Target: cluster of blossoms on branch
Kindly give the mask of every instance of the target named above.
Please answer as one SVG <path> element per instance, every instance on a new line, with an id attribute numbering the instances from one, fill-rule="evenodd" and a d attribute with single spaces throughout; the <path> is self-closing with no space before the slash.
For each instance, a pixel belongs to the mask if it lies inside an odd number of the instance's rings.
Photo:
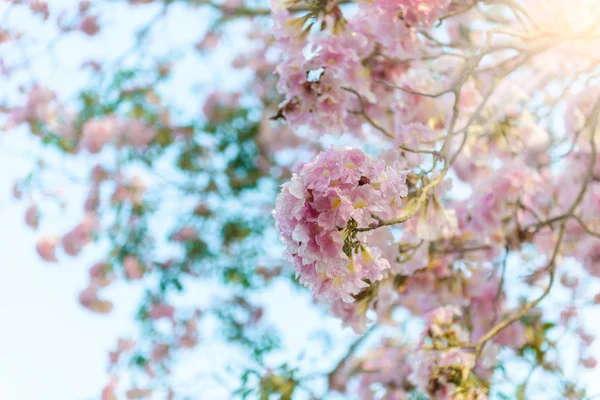
<path id="1" fill-rule="evenodd" d="M 401 166 L 406 185 L 402 191 L 403 201 L 390 201 L 383 195 L 363 203 L 354 201 L 352 192 L 373 182 L 370 176 L 353 182 L 345 200 L 343 188 L 325 179 L 327 191 L 334 197 L 323 203 L 323 166 L 332 154 L 354 154 L 357 149 L 334 148 L 299 168 L 289 182 L 283 185 L 275 207 L 276 224 L 300 283 L 310 287 L 316 300 L 330 304 L 330 312 L 361 333 L 369 323 L 394 324 L 393 310 L 407 308 L 414 316 L 435 315 L 413 360 L 398 360 L 396 366 L 406 361 L 411 372 L 397 375 L 386 396 L 403 399 L 412 389 L 439 398 L 486 398 L 500 349 L 511 349 L 518 354 L 538 345 L 528 332 L 541 329 L 540 320 L 529 312 L 551 289 L 560 254 L 574 256 L 590 274 L 597 275 L 598 219 L 588 213 L 598 208 L 596 158 L 599 92 L 591 89 L 566 101 L 566 142 L 572 141 L 565 169 L 552 168 L 556 137 L 553 127 L 546 125 L 530 98 L 516 82 L 498 79 L 499 74 L 510 75 L 524 59 L 498 56 L 495 67 L 476 53 L 464 55 L 450 54 L 436 46 L 457 50 L 460 46 L 440 44 L 447 40 L 427 32 L 438 20 L 457 13 L 463 18 L 448 19 L 444 29 L 452 41 L 478 46 L 482 55 L 492 47 L 513 46 L 504 38 L 495 40 L 489 31 L 487 40 L 460 37 L 466 14 L 477 20 L 482 14 L 469 11 L 477 4 L 443 1 L 395 2 L 357 3 L 358 12 L 345 15 L 337 3 L 327 3 L 299 16 L 290 13 L 298 3 L 273 6 L 276 41 L 284 55 L 276 70 L 280 76 L 278 89 L 285 97 L 275 117 L 284 119 L 290 128 L 315 134 L 352 134 L 370 141 L 388 142 L 379 146 L 379 161 L 391 160 Z M 526 260 L 523 248 L 529 245 L 541 254 L 526 285 L 548 285 L 541 298 L 514 310 L 509 304 L 498 265 L 505 265 L 511 254 Z M 542 66 L 543 56 L 533 63 L 545 76 L 530 83 L 526 90 L 547 90 L 556 78 Z M 361 250 L 378 266 L 374 276 L 357 255 Z M 452 181 L 472 192 L 468 199 L 458 199 Z M 381 383 L 391 378 L 369 376 L 365 384 Z M 530 56 L 549 50 L 531 43 Z M 565 305 L 562 320 L 567 321 L 576 314 Z M 581 355 L 582 365 L 588 368 L 595 364 Z M 550 112 L 555 112 L 556 101 L 549 101 Z M 367 387 L 364 398 L 374 395 Z M 556 42 L 556 54 L 564 50 Z M 404 384 L 406 395 L 397 392 Z M 335 215 L 336 224 L 327 225 Z"/>
<path id="2" fill-rule="evenodd" d="M 406 174 L 397 163 L 390 167 L 384 160 L 374 160 L 358 149 L 335 148 L 318 155 L 315 161 L 304 165 L 298 174 L 293 175 L 291 181 L 283 185 L 282 192 L 277 199 L 274 214 L 277 220 L 277 226 L 286 244 L 286 253 L 302 283 L 310 287 L 315 297 L 328 300 L 341 300 L 348 303 L 354 301 L 353 297 L 368 286 L 365 281 L 373 283 L 382 280 L 384 271 L 390 268 L 389 261 L 381 256 L 382 250 L 368 243 L 367 234 L 358 235 L 357 228 L 367 226 L 373 222 L 372 213 L 388 214 L 391 207 L 407 195 Z"/>

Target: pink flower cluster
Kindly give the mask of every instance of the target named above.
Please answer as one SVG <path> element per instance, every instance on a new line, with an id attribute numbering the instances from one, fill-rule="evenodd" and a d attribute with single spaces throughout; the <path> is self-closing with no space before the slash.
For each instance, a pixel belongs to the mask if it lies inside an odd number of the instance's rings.
<path id="1" fill-rule="evenodd" d="M 102 314 L 110 313 L 113 308 L 113 303 L 107 300 L 100 299 L 98 296 L 99 287 L 94 285 L 90 285 L 80 293 L 79 298 L 80 304 L 91 311 Z"/>
<path id="2" fill-rule="evenodd" d="M 326 299 L 340 299 L 347 303 L 354 302 L 353 296 L 369 286 L 369 282 L 376 282 L 383 278 L 383 272 L 391 267 L 389 261 L 381 256 L 381 249 L 366 244 L 367 235 L 362 234 L 357 236 L 352 227 L 365 227 L 374 222 L 373 213 L 385 217 L 390 214 L 392 206 L 402 197 L 407 195 L 406 174 L 397 164 L 390 166 L 385 161 L 372 159 L 360 150 L 351 148 L 332 148 L 327 151 L 320 153 L 314 161 L 304 165 L 298 174 L 294 174 L 290 182 L 285 183 L 277 199 L 274 213 L 276 225 L 286 246 L 286 256 L 293 261 L 301 283 L 310 287 L 317 298 Z"/>
<path id="3" fill-rule="evenodd" d="M 403 16 L 403 20 L 407 23 L 414 26 L 420 25 L 429 26 L 433 24 L 436 20 L 442 16 L 442 12 L 447 9 L 451 2 L 451 0 L 380 0 L 375 3 L 386 9 L 390 9 L 401 10 Z"/>
<path id="4" fill-rule="evenodd" d="M 380 398 L 392 400 L 407 400 L 411 398 L 410 391 L 414 385 L 407 379 L 412 371 L 408 359 L 412 349 L 400 340 L 385 338 L 380 345 L 369 350 L 365 356 L 348 365 L 349 372 L 344 369 L 343 373 L 349 375 L 343 378 L 350 378 L 353 370 L 363 372 L 358 374 L 358 385 L 356 393 L 358 400 L 370 400 L 378 397 L 379 388 L 384 387 L 386 396 Z M 333 383 L 336 390 L 343 391 L 340 375 Z"/>
<path id="5" fill-rule="evenodd" d="M 99 223 L 97 214 L 89 213 L 84 216 L 83 220 L 70 231 L 65 234 L 60 238 L 54 235 L 45 235 L 40 237 L 37 242 L 36 248 L 38 253 L 43 260 L 49 262 L 57 262 L 55 251 L 58 244 L 61 244 L 65 253 L 71 256 L 77 256 L 84 247 L 92 242 L 95 235 L 99 228 Z"/>
<path id="6" fill-rule="evenodd" d="M 102 299 L 99 296 L 100 289 L 107 287 L 114 279 L 114 275 L 110 264 L 99 262 L 91 266 L 89 270 L 89 275 L 90 281 L 87 287 L 79 293 L 79 301 L 82 306 L 93 312 L 104 314 L 112 312 L 113 304 L 111 301 Z"/>
<path id="7" fill-rule="evenodd" d="M 216 123 L 225 121 L 228 117 L 228 114 L 234 109 L 239 106 L 239 101 L 241 96 L 240 93 L 229 93 L 221 91 L 213 91 L 206 99 L 202 109 L 204 114 L 211 122 Z"/>
<path id="8" fill-rule="evenodd" d="M 115 116 L 106 116 L 104 117 L 92 118 L 85 123 L 82 128 L 82 134 L 80 143 L 80 147 L 93 154 L 98 153 L 108 144 L 112 142 L 118 146 L 125 144 L 137 149 L 142 149 L 146 147 L 153 141 L 156 136 L 156 131 L 141 120 L 135 119 L 118 120 Z"/>
<path id="9" fill-rule="evenodd" d="M 414 372 L 409 376 L 409 380 L 414 383 L 419 391 L 429 394 L 433 398 L 441 400 L 453 400 L 457 399 L 456 395 L 459 391 L 465 397 L 457 397 L 460 398 L 479 400 L 486 400 L 488 396 L 480 389 L 474 388 L 470 388 L 466 392 L 462 387 L 459 389 L 457 384 L 467 380 L 471 371 L 475 365 L 475 355 L 464 351 L 459 348 L 453 348 L 446 350 L 423 350 L 419 351 L 414 354 Z"/>
<path id="10" fill-rule="evenodd" d="M 529 204 L 540 191 L 543 180 L 541 176 L 533 169 L 516 160 L 513 164 L 504 166 L 487 179 L 480 183 L 482 190 L 479 190 L 477 195 L 473 197 L 471 213 L 472 220 L 469 226 L 473 231 L 479 232 L 492 233 L 500 228 L 502 219 L 506 216 L 508 203 L 513 203 L 518 200 L 525 204 Z"/>
<path id="11" fill-rule="evenodd" d="M 142 337 L 137 340 L 119 338 L 114 349 L 108 353 L 108 371 L 110 378 L 103 391 L 103 400 L 114 400 L 119 384 L 120 368 L 135 361 L 140 369 L 135 375 L 137 378 L 125 393 L 125 398 L 132 399 L 139 399 L 154 398 L 153 393 L 157 386 L 155 381 L 172 362 L 178 351 L 194 348 L 198 343 L 198 330 L 197 323 L 202 314 L 197 308 L 189 314 L 187 318 L 175 317 L 175 307 L 165 303 L 152 304 L 148 314 L 151 322 L 165 318 L 169 320 L 170 328 L 163 329 L 164 334 L 157 337 L 146 338 Z M 173 400 L 175 395 L 173 389 L 168 389 L 168 394 L 163 398 Z M 139 357 L 143 354 L 143 358 Z"/>
<path id="12" fill-rule="evenodd" d="M 74 257 L 78 255 L 84 246 L 92 242 L 94 234 L 99 230 L 99 224 L 98 217 L 94 214 L 88 213 L 78 225 L 62 237 L 61 243 L 62 243 L 64 251 L 69 255 Z"/>
<path id="13" fill-rule="evenodd" d="M 54 114 L 55 107 L 56 93 L 48 88 L 37 85 L 34 85 L 29 91 L 27 95 L 27 100 L 25 105 L 12 108 L 4 125 L 4 129 L 9 130 L 22 123 L 33 123 L 37 121 L 49 121 Z"/>
<path id="14" fill-rule="evenodd" d="M 286 98 L 280 106 L 282 115 L 292 128 L 307 126 L 316 132 L 342 133 L 355 117 L 350 111 L 359 109 L 355 94 L 345 91 L 343 87 L 350 86 L 363 96 L 373 100 L 373 96 L 370 91 L 370 83 L 366 74 L 360 58 L 352 46 L 342 37 L 329 36 L 314 44 L 312 50 L 313 54 L 308 57 L 299 52 L 278 65 L 277 72 L 280 77 L 277 87 L 280 93 L 285 94 Z"/>
<path id="15" fill-rule="evenodd" d="M 488 397 L 479 382 L 473 375 L 476 365 L 475 353 L 466 351 L 457 346 L 445 347 L 440 344 L 434 349 L 423 340 L 417 346 L 396 337 L 383 339 L 380 345 L 369 350 L 365 355 L 352 360 L 344 365 L 331 380 L 331 388 L 340 392 L 356 393 L 356 397 L 362 400 L 378 398 L 400 400 L 412 399 L 416 393 L 429 395 L 431 399 L 452 400 L 464 399 L 475 400 L 484 400 Z M 450 306 L 440 308 L 429 314 L 423 338 L 450 336 L 462 329 L 455 319 L 460 315 L 460 309 Z"/>
<path id="16" fill-rule="evenodd" d="M 464 398 L 470 398 L 476 400 L 488 399 L 484 392 L 466 384 L 472 371 L 475 366 L 476 360 L 475 354 L 461 349 L 461 344 L 468 342 L 468 334 L 456 320 L 463 314 L 456 306 L 444 306 L 436 309 L 429 313 L 426 320 L 426 326 L 422 336 L 420 350 L 415 353 L 411 363 L 413 368 L 409 378 L 422 393 L 426 393 L 437 399 L 455 399 L 457 391 L 468 393 Z"/>

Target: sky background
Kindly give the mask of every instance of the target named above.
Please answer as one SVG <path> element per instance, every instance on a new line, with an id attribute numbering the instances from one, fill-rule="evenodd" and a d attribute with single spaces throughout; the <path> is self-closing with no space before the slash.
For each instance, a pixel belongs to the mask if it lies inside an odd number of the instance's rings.
<path id="1" fill-rule="evenodd" d="M 33 165 L 33 155 L 39 154 L 40 146 L 21 129 L 10 132 L 0 132 L 0 250 L 2 256 L 0 286 L 0 400 L 73 400 L 98 398 L 101 387 L 106 383 L 105 370 L 108 350 L 113 348 L 117 337 L 130 335 L 133 330 L 133 309 L 140 290 L 124 285 L 116 285 L 107 292 L 115 302 L 115 310 L 108 316 L 94 315 L 79 305 L 78 294 L 89 282 L 88 269 L 101 253 L 87 248 L 78 258 L 59 256 L 59 263 L 49 264 L 42 261 L 35 251 L 36 238 L 43 233 L 65 232 L 74 226 L 81 215 L 82 188 L 74 184 L 56 183 L 63 188 L 72 205 L 63 212 L 47 213 L 38 233 L 24 225 L 24 211 L 29 203 L 12 200 L 11 189 L 15 179 L 25 176 Z M 133 14 L 126 12 L 124 7 L 111 3 L 112 13 L 103 13 L 100 22 L 105 28 L 118 27 L 118 29 L 106 29 L 101 41 L 89 41 L 82 35 L 75 35 L 56 44 L 51 52 L 31 53 L 47 55 L 34 57 L 27 73 L 34 74 L 42 83 L 47 82 L 64 97 L 71 94 L 87 79 L 79 68 L 83 60 L 96 58 L 111 59 L 121 54 L 132 45 L 133 29 L 156 13 L 157 7 L 141 7 Z M 26 14 L 11 11 L 9 23 L 19 25 L 21 30 L 36 30 L 40 49 L 44 49 L 55 34 L 52 29 L 30 21 Z M 181 14 L 176 16 L 195 36 L 205 29 L 206 19 L 201 24 Z M 55 157 L 52 162 L 58 170 L 77 171 L 74 164 Z M 50 7 L 74 6 L 74 0 L 49 0 Z M 7 3 L 1 2 L 0 15 L 6 10 Z M 167 36 L 173 32 L 168 30 L 162 33 Z"/>
<path id="2" fill-rule="evenodd" d="M 11 188 L 14 177 L 26 174 L 31 161 L 13 155 L 19 144 L 24 151 L 29 143 L 14 136 L 2 138 L 0 155 L 0 197 L 0 253 L 2 257 L 0 289 L 0 399 L 12 400 L 57 399 L 85 399 L 104 384 L 104 369 L 107 359 L 106 350 L 114 344 L 115 337 L 126 332 L 132 325 L 128 309 L 135 297 L 124 287 L 116 289 L 119 302 L 113 313 L 108 318 L 92 314 L 81 307 L 77 300 L 79 291 L 86 286 L 88 281 L 87 270 L 91 260 L 88 252 L 78 259 L 62 258 L 59 264 L 49 264 L 41 261 L 34 249 L 37 234 L 24 224 L 24 205 L 11 200 Z M 53 225 L 64 229 L 70 227 L 68 217 L 64 222 L 52 221 Z"/>

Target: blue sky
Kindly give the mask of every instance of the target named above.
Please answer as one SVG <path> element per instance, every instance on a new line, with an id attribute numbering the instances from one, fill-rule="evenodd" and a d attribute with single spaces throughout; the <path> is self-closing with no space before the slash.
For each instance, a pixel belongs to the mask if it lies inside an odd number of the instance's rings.
<path id="1" fill-rule="evenodd" d="M 31 143 L 16 136 L 5 136 L 0 143 L 0 167 L 3 172 L 0 176 L 0 252 L 2 256 L 0 287 L 0 384 L 0 398 L 8 400 L 49 399 L 88 399 L 103 383 L 107 349 L 112 346 L 117 335 L 125 332 L 131 326 L 128 307 L 133 299 L 125 288 L 118 288 L 114 293 L 120 300 L 115 312 L 108 317 L 99 317 L 84 310 L 77 302 L 78 291 L 87 284 L 87 269 L 91 260 L 89 252 L 77 259 L 61 259 L 60 264 L 48 264 L 41 261 L 35 251 L 35 240 L 38 234 L 25 226 L 23 215 L 26 205 L 12 200 L 10 190 L 14 178 L 27 172 L 30 161 L 22 157 L 17 150 L 30 148 Z M 70 226 L 55 220 L 50 222 L 51 226 L 64 229 Z M 72 223 L 76 220 L 68 217 L 64 221 Z"/>

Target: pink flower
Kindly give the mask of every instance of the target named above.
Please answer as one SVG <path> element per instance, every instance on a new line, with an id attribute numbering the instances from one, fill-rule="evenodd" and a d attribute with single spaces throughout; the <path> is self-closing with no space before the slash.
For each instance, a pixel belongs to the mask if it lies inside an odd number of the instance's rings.
<path id="1" fill-rule="evenodd" d="M 25 224 L 34 229 L 37 229 L 39 225 L 39 217 L 38 210 L 36 206 L 37 205 L 31 204 L 27 209 L 25 213 Z"/>
<path id="2" fill-rule="evenodd" d="M 89 9 L 91 5 L 91 1 L 89 0 L 81 0 L 78 5 L 78 10 L 80 13 L 84 13 Z"/>
<path id="3" fill-rule="evenodd" d="M 142 149 L 147 147 L 156 137 L 156 131 L 149 126 L 143 121 L 139 119 L 134 120 L 128 120 L 122 123 L 120 129 L 123 135 L 123 139 L 125 143 L 137 149 Z"/>
<path id="4" fill-rule="evenodd" d="M 208 32 L 201 41 L 198 42 L 195 46 L 197 50 L 206 50 L 215 48 L 219 43 L 220 39 L 220 38 L 217 34 L 210 32 Z"/>
<path id="5" fill-rule="evenodd" d="M 577 330 L 577 334 L 581 339 L 583 343 L 585 343 L 586 346 L 590 346 L 595 340 L 595 336 L 587 333 L 582 329 L 581 328 Z"/>
<path id="6" fill-rule="evenodd" d="M 442 13 L 450 4 L 452 0 L 378 0 L 376 3 L 387 9 L 391 7 L 401 9 L 404 16 L 404 21 L 411 25 L 419 25 L 430 26 L 440 17 Z"/>
<path id="7" fill-rule="evenodd" d="M 565 127 L 570 134 L 574 134 L 584 127 L 586 119 L 591 113 L 600 90 L 600 86 L 594 86 L 590 87 L 586 87 L 586 89 L 577 93 L 570 98 L 565 115 Z"/>
<path id="8" fill-rule="evenodd" d="M 85 201 L 84 206 L 84 210 L 87 212 L 96 212 L 100 204 L 100 199 L 99 188 L 96 186 L 91 186 L 89 192 L 88 191 L 88 196 Z"/>
<path id="9" fill-rule="evenodd" d="M 90 285 L 80 293 L 79 297 L 79 301 L 81 305 L 93 312 L 101 314 L 106 314 L 111 312 L 113 308 L 112 302 L 106 300 L 102 300 L 98 298 L 98 288 L 92 285 Z"/>
<path id="10" fill-rule="evenodd" d="M 90 268 L 89 272 L 91 284 L 98 287 L 103 287 L 108 286 L 112 278 L 111 273 L 112 273 L 112 269 L 110 265 L 106 263 L 99 262 L 95 264 Z"/>
<path id="11" fill-rule="evenodd" d="M 202 110 L 204 114 L 211 122 L 216 123 L 224 121 L 231 110 L 236 108 L 238 105 L 239 99 L 241 95 L 238 93 L 228 93 L 220 91 L 213 91 L 206 99 Z"/>
<path id="12" fill-rule="evenodd" d="M 126 255 L 123 260 L 122 264 L 126 275 L 128 279 L 133 280 L 137 280 L 141 278 L 144 273 L 144 269 L 140 264 L 137 258 L 133 255 Z"/>
<path id="13" fill-rule="evenodd" d="M 117 132 L 117 124 L 114 117 L 105 117 L 101 118 L 94 118 L 89 120 L 83 125 L 80 146 L 92 153 L 99 153 L 106 144 L 114 137 Z"/>
<path id="14" fill-rule="evenodd" d="M 152 349 L 151 355 L 151 359 L 155 361 L 160 361 L 164 359 L 168 356 L 170 348 L 167 344 L 155 343 Z"/>
<path id="15" fill-rule="evenodd" d="M 93 36 L 97 34 L 99 32 L 100 28 L 98 24 L 98 17 L 96 16 L 87 16 L 81 21 L 79 29 L 83 32 L 89 36 Z"/>
<path id="16" fill-rule="evenodd" d="M 147 362 L 144 366 L 144 370 L 148 376 L 150 378 L 154 378 L 156 374 L 155 374 L 154 370 L 151 365 L 150 366 Z"/>
<path id="17" fill-rule="evenodd" d="M 282 186 L 282 191 L 277 199 L 274 213 L 276 224 L 286 246 L 286 255 L 293 263 L 301 284 L 311 287 L 314 296 L 321 299 L 341 299 L 346 302 L 354 301 L 352 296 L 369 286 L 365 281 L 375 282 L 383 278 L 383 271 L 390 268 L 389 261 L 381 257 L 382 249 L 366 245 L 368 234 L 361 234 L 359 241 L 352 245 L 348 224 L 352 222 L 360 226 L 367 226 L 374 221 L 370 214 L 376 213 L 383 217 L 390 215 L 390 205 L 408 193 L 405 183 L 406 173 L 388 165 L 382 160 L 373 160 L 360 150 L 349 148 L 333 148 L 318 155 L 315 161 L 304 165 L 299 173 Z M 355 246 L 353 251 L 343 250 L 345 246 Z"/>
<path id="18" fill-rule="evenodd" d="M 132 340 L 124 339 L 119 338 L 117 342 L 117 347 L 115 351 L 109 352 L 109 359 L 110 363 L 114 365 L 114 364 L 118 363 L 120 356 L 124 353 L 129 351 L 135 347 L 136 341 Z"/>
<path id="19" fill-rule="evenodd" d="M 472 208 L 470 213 L 473 218 L 469 225 L 475 232 L 494 233 L 501 227 L 502 220 L 508 212 L 513 212 L 509 207 L 509 203 L 514 203 L 519 199 L 525 204 L 541 191 L 543 181 L 539 174 L 533 169 L 528 167 L 518 160 L 515 163 L 507 164 L 497 170 L 480 184 L 478 195 L 472 198 Z"/>
<path id="20" fill-rule="evenodd" d="M 163 318 L 173 319 L 175 309 L 172 305 L 161 303 L 163 304 L 153 304 L 149 311 L 149 315 L 151 319 L 155 320 Z"/>
<path id="21" fill-rule="evenodd" d="M 118 384 L 118 380 L 115 378 L 111 378 L 109 382 L 106 384 L 101 393 L 101 400 L 117 400 L 116 396 L 114 392 Z"/>
<path id="22" fill-rule="evenodd" d="M 426 393 L 432 396 L 436 399 L 447 400 L 455 399 L 454 394 L 458 385 L 462 381 L 466 381 L 470 372 L 475 365 L 475 355 L 464 351 L 459 348 L 452 348 L 447 350 L 421 350 L 414 354 L 413 363 L 413 372 L 407 377 L 422 393 Z M 473 399 L 482 400 L 488 399 L 483 393 L 474 393 Z M 456 377 L 456 371 L 460 371 L 460 376 Z"/>
<path id="23" fill-rule="evenodd" d="M 13 198 L 17 200 L 21 199 L 22 195 L 22 191 L 20 186 L 20 182 L 16 181 L 12 186 L 12 194 Z"/>
<path id="24" fill-rule="evenodd" d="M 198 338 L 197 323 L 195 319 L 190 319 L 185 325 L 185 331 L 183 335 L 179 338 L 178 343 L 178 347 L 183 348 L 192 348 L 196 346 L 198 342 Z"/>
<path id="25" fill-rule="evenodd" d="M 581 359 L 580 361 L 583 366 L 588 369 L 592 369 L 596 368 L 597 364 L 597 360 L 595 358 L 591 357 L 586 357 L 588 358 Z"/>
<path id="26" fill-rule="evenodd" d="M 149 389 L 145 389 L 133 388 L 129 390 L 128 390 L 126 394 L 127 399 L 141 399 L 150 398 L 152 395 L 153 391 Z"/>
<path id="27" fill-rule="evenodd" d="M 62 237 L 61 243 L 65 252 L 71 256 L 77 256 L 85 245 L 91 243 L 93 239 L 93 235 L 97 232 L 99 223 L 96 215 L 88 213 L 78 225 Z"/>
<path id="28" fill-rule="evenodd" d="M 177 242 L 184 242 L 188 241 L 195 240 L 198 238 L 198 234 L 197 229 L 191 226 L 185 226 L 181 228 L 173 235 L 173 240 Z"/>
<path id="29" fill-rule="evenodd" d="M 37 85 L 34 85 L 29 91 L 27 101 L 25 106 L 16 107 L 10 110 L 7 121 L 4 127 L 6 129 L 10 129 L 20 124 L 25 123 L 46 122 L 52 119 L 54 112 L 54 102 L 56 99 L 56 95 L 54 91 L 48 88 Z"/>
<path id="30" fill-rule="evenodd" d="M 58 238 L 54 236 L 44 236 L 39 238 L 37 242 L 36 249 L 38 253 L 43 260 L 47 262 L 56 262 L 58 261 L 55 254 L 56 247 L 58 240 Z"/>
<path id="31" fill-rule="evenodd" d="M 369 101 L 375 99 L 370 90 L 370 85 L 358 54 L 343 38 L 335 36 L 327 36 L 312 45 L 313 54 L 309 59 L 300 52 L 293 52 L 293 56 L 278 65 L 277 72 L 280 77 L 277 88 L 279 92 L 287 96 L 280 106 L 279 116 L 284 117 L 293 129 L 303 126 L 307 126 L 317 133 L 335 133 L 339 134 L 345 131 L 348 125 L 354 124 L 355 116 L 349 110 L 355 110 L 359 107 L 356 95 L 344 89 L 347 85 Z"/>
<path id="32" fill-rule="evenodd" d="M 458 233 L 458 219 L 455 210 L 449 209 L 445 209 L 441 204 L 435 195 L 426 202 L 421 210 L 417 223 L 416 230 L 417 235 L 424 240 L 433 241 L 442 238 L 448 238 Z"/>
<path id="33" fill-rule="evenodd" d="M 436 349 L 443 349 L 455 345 L 452 341 L 457 340 L 464 342 L 468 342 L 469 336 L 465 330 L 457 321 L 462 314 L 461 310 L 457 306 L 447 305 L 448 306 L 439 307 L 428 313 L 426 317 L 426 325 L 422 337 L 422 346 L 431 346 Z"/>
<path id="34" fill-rule="evenodd" d="M 461 316 L 462 314 L 461 310 L 457 306 L 447 305 L 449 306 L 440 307 L 436 309 L 429 313 L 427 317 L 427 321 L 431 324 L 440 325 L 446 325 L 448 326 L 453 324 L 456 318 Z"/>
<path id="35" fill-rule="evenodd" d="M 49 10 L 48 5 L 46 1 L 37 0 L 33 0 L 30 4 L 31 11 L 35 14 L 41 14 L 45 20 L 47 20 L 49 16 Z"/>
<path id="36" fill-rule="evenodd" d="M 91 176 L 93 180 L 97 185 L 107 179 L 108 175 L 108 173 L 105 168 L 101 165 L 97 164 L 92 168 L 91 172 Z"/>
<path id="37" fill-rule="evenodd" d="M 117 350 L 120 352 L 125 352 L 130 350 L 135 346 L 136 342 L 135 340 L 125 339 L 118 339 L 117 346 Z"/>
<path id="38" fill-rule="evenodd" d="M 129 202 L 135 205 L 141 205 L 144 198 L 144 193 L 147 188 L 143 180 L 139 175 L 135 175 L 127 181 L 117 180 L 117 186 L 112 196 L 111 201 L 114 203 L 118 203 Z"/>
<path id="39" fill-rule="evenodd" d="M 330 307 L 330 313 L 334 316 L 338 317 L 342 322 L 342 326 L 346 327 L 350 327 L 358 334 L 364 334 L 367 330 L 367 324 L 372 321 L 366 316 L 366 307 L 361 307 L 364 309 L 360 309 L 358 302 L 351 303 L 347 303 L 341 300 L 332 300 Z"/>
<path id="40" fill-rule="evenodd" d="M 560 311 L 560 323 L 565 326 L 569 324 L 570 321 L 576 317 L 577 317 L 577 313 L 578 314 L 576 309 L 572 307 L 567 307 Z"/>
<path id="41" fill-rule="evenodd" d="M 574 289 L 578 287 L 579 283 L 579 278 L 575 276 L 571 275 L 569 275 L 565 273 L 561 276 L 560 281 L 563 286 L 569 288 Z"/>

